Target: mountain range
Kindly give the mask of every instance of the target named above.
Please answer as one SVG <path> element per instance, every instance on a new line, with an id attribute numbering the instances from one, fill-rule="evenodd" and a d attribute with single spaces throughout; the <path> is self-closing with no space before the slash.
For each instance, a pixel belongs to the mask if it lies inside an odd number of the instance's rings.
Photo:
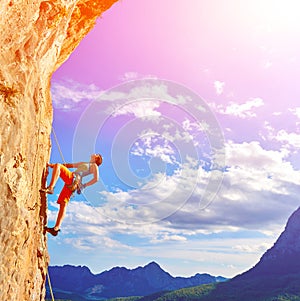
<path id="1" fill-rule="evenodd" d="M 182 277 L 174 277 L 165 271 L 155 262 L 152 262 L 143 267 L 138 267 L 134 269 L 128 269 L 124 267 L 115 267 L 108 271 L 95 275 L 85 266 L 74 266 L 70 265 L 49 267 L 49 273 L 52 285 L 56 298 L 70 298 L 72 295 L 72 300 L 97 300 L 114 297 L 139 296 L 143 296 L 162 291 L 171 291 L 183 288 L 218 282 L 227 280 L 220 276 L 216 277 L 206 274 L 197 274 L 191 277 L 186 278 Z"/>
<path id="2" fill-rule="evenodd" d="M 300 301 L 300 207 L 289 218 L 284 230 L 271 248 L 264 253 L 257 264 L 244 273 L 226 281 L 224 277 L 214 277 L 207 274 L 197 274 L 191 278 L 174 277 L 162 270 L 157 263 L 152 262 L 144 267 L 139 267 L 133 270 L 117 267 L 94 276 L 88 268 L 67 266 L 61 267 L 50 267 L 50 273 L 56 293 L 74 293 L 76 298 L 81 296 L 82 299 L 70 299 L 75 300 L 100 300 L 100 297 L 105 298 L 120 296 L 141 296 L 133 298 L 117 298 L 118 301 L 190 301 L 194 300 L 203 301 Z"/>

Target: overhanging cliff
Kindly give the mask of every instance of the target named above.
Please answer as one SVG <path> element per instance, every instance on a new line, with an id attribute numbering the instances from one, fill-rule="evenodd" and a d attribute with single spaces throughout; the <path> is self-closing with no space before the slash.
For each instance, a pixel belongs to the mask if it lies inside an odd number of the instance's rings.
<path id="1" fill-rule="evenodd" d="M 0 300 L 10 301 L 37 300 L 44 300 L 45 291 L 44 286 L 48 262 L 47 244 L 46 237 L 43 233 L 43 228 L 46 221 L 46 200 L 39 192 L 43 179 L 44 167 L 49 158 L 51 148 L 50 137 L 52 118 L 52 105 L 50 91 L 50 80 L 53 73 L 69 56 L 83 38 L 94 26 L 95 20 L 117 0 L 96 0 L 92 1 L 76 0 L 39 1 L 33 0 L 24 1 L 0 0 L 0 116 L 0 195 Z"/>

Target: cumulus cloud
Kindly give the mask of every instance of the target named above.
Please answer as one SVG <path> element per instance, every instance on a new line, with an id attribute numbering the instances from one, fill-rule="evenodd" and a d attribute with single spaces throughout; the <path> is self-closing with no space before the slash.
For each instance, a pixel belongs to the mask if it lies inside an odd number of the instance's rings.
<path id="1" fill-rule="evenodd" d="M 101 193 L 107 199 L 107 205 L 102 208 L 106 213 L 106 214 L 115 220 L 120 221 L 124 220 L 128 223 L 146 224 L 150 222 L 159 221 L 172 214 L 181 207 L 187 200 L 189 195 L 193 192 L 198 176 L 198 171 L 195 167 L 196 161 L 192 160 L 189 162 L 183 163 L 180 169 L 176 170 L 173 175 L 169 176 L 161 173 L 155 174 L 151 177 L 146 184 L 139 189 L 126 192 L 129 196 L 125 202 L 121 202 L 123 193 L 119 192 L 115 193 L 106 191 Z M 121 198 L 119 198 L 119 194 L 121 194 Z M 128 216 L 124 219 L 122 218 Z"/>
<path id="2" fill-rule="evenodd" d="M 108 227 L 112 231 L 119 231 L 123 228 L 130 233 L 143 236 L 155 237 L 153 241 L 173 239 L 183 240 L 188 236 L 201 233 L 206 234 L 247 229 L 259 231 L 263 229 L 272 233 L 276 232 L 288 216 L 297 207 L 300 183 L 299 171 L 293 169 L 292 165 L 284 159 L 285 155 L 279 151 L 264 150 L 259 143 L 255 142 L 238 144 L 231 142 L 226 145 L 227 168 L 220 189 L 216 194 L 215 199 L 204 210 L 200 210 L 201 199 L 206 195 L 207 184 L 210 180 L 210 171 L 206 171 L 192 162 L 183 166 L 181 170 L 171 176 L 159 175 L 151 180 L 143 187 L 131 191 L 101 192 L 106 201 L 105 205 L 96 209 L 104 218 L 99 222 L 104 228 Z M 91 212 L 87 214 L 86 222 L 93 223 Z M 84 217 L 75 214 L 83 221 Z M 197 179 L 196 184 L 191 179 Z M 90 231 L 94 228 L 85 228 Z M 149 229 L 148 224 L 152 225 Z"/>
<path id="3" fill-rule="evenodd" d="M 300 134 L 294 133 L 296 132 L 289 133 L 285 130 L 280 130 L 280 132 L 279 130 L 274 138 L 276 138 L 274 139 L 282 143 L 284 143 L 296 148 L 299 148 L 300 146 Z"/>
<path id="4" fill-rule="evenodd" d="M 289 164 L 283 162 L 286 154 L 280 151 L 269 150 L 265 150 L 258 141 L 245 142 L 241 143 L 234 143 L 233 141 L 229 141 L 226 145 L 226 164 L 231 167 L 245 167 L 252 171 L 252 169 L 265 169 L 270 171 L 274 168 L 283 164 Z"/>
<path id="5" fill-rule="evenodd" d="M 234 102 L 230 102 L 227 106 L 221 105 L 213 105 L 217 112 L 221 114 L 235 116 L 243 119 L 256 117 L 257 115 L 254 110 L 264 105 L 264 101 L 260 98 L 256 97 L 258 98 L 252 98 L 244 103 L 240 104 Z"/>

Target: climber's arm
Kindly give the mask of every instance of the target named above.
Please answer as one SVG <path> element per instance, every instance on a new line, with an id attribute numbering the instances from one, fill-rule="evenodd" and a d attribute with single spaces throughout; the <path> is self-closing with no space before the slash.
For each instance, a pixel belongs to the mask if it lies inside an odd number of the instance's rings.
<path id="1" fill-rule="evenodd" d="M 80 162 L 76 163 L 64 163 L 63 165 L 68 168 L 77 168 L 84 162 Z"/>
<path id="2" fill-rule="evenodd" d="M 77 163 L 67 163 L 61 164 L 64 166 L 68 168 L 77 168 L 84 162 L 79 162 Z M 47 163 L 47 167 L 54 168 L 55 164 L 53 163 Z"/>

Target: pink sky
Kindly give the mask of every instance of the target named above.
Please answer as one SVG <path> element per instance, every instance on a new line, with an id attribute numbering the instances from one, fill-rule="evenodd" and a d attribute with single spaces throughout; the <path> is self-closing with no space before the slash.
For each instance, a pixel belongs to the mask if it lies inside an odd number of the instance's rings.
<path id="1" fill-rule="evenodd" d="M 289 97 L 291 102 L 297 103 L 291 97 L 296 88 L 293 82 L 296 78 L 299 67 L 298 55 L 299 51 L 299 43 L 298 39 L 299 27 L 295 21 L 298 13 L 288 6 L 290 0 L 277 9 L 276 5 L 262 5 L 260 1 L 243 2 L 239 1 L 189 1 L 189 6 L 183 1 L 146 1 L 130 0 L 117 3 L 97 21 L 97 26 L 84 40 L 68 62 L 55 74 L 54 78 L 72 78 L 73 80 L 89 84 L 93 83 L 105 89 L 117 84 L 126 73 L 135 72 L 142 76 L 151 75 L 176 81 L 192 88 L 205 97 L 213 95 L 211 89 L 215 80 L 225 82 L 227 95 L 231 93 L 242 103 L 246 97 L 264 97 L 268 102 L 272 102 L 280 96 Z M 287 25 L 281 26 L 280 17 L 284 17 Z M 266 1 L 270 4 L 279 1 Z M 280 107 L 282 101 L 276 101 Z M 286 12 L 285 16 L 280 10 Z"/>

